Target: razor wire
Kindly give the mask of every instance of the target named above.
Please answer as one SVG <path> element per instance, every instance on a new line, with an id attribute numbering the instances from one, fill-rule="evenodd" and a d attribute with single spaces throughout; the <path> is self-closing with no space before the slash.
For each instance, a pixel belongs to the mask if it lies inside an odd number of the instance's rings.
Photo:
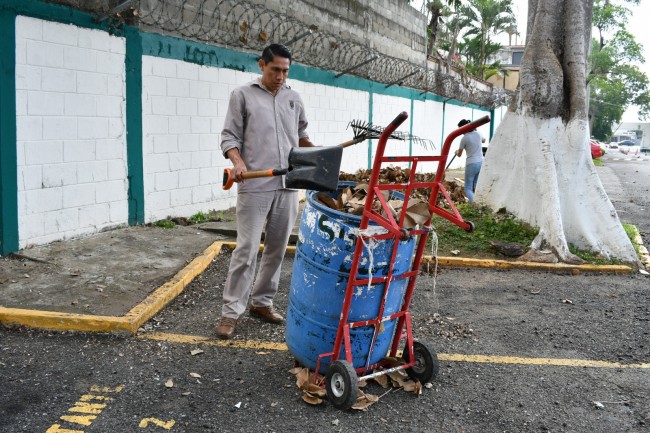
<path id="1" fill-rule="evenodd" d="M 390 86 L 396 84 L 473 104 L 492 108 L 511 95 L 501 89 L 485 90 L 477 88 L 473 80 L 461 80 L 446 74 L 438 68 L 434 69 L 390 56 L 356 41 L 345 39 L 282 13 L 272 10 L 261 4 L 255 4 L 245 0 L 140 0 L 137 13 L 143 26 L 177 34 L 190 39 L 232 47 L 236 47 L 258 52 L 271 43 L 281 43 L 290 47 L 296 62 L 322 69 L 338 72 L 337 77 L 347 73 Z"/>
<path id="2" fill-rule="evenodd" d="M 144 30 L 151 30 L 207 43 L 247 50 L 258 53 L 266 46 L 272 43 L 282 43 L 291 49 L 295 62 L 335 72 L 337 77 L 350 74 L 389 86 L 398 85 L 418 90 L 423 94 L 430 92 L 446 99 L 455 99 L 465 103 L 491 108 L 504 104 L 515 92 L 497 88 L 487 90 L 478 87 L 476 81 L 463 74 L 457 77 L 444 73 L 441 66 L 430 67 L 428 60 L 420 64 L 388 55 L 363 43 L 319 29 L 317 25 L 308 23 L 248 0 L 134 0 L 120 2 L 121 5 L 127 5 L 131 8 L 117 15 L 118 20 L 139 26 Z M 92 4 L 95 10 L 104 8 L 108 0 L 51 0 L 56 2 L 80 8 L 76 3 L 85 3 L 86 8 Z"/>
<path id="3" fill-rule="evenodd" d="M 390 56 L 356 41 L 345 39 L 289 16 L 260 5 L 243 0 L 140 0 L 138 12 L 141 25 L 181 35 L 186 38 L 222 45 L 242 48 L 258 52 L 271 43 L 281 43 L 290 47 L 296 62 L 319 68 L 338 72 L 337 77 L 347 73 L 390 86 L 396 84 L 464 102 L 492 108 L 502 99 L 502 90 L 490 91 L 477 88 L 471 80 L 460 80 L 441 71 Z"/>

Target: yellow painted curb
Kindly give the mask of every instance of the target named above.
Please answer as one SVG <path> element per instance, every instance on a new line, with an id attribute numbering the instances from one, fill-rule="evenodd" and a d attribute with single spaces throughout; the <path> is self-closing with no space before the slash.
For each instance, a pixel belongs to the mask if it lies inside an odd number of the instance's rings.
<path id="1" fill-rule="evenodd" d="M 0 323 L 15 325 L 19 325 L 36 328 L 97 332 L 109 332 L 130 331 L 131 327 L 129 321 L 124 317 L 87 315 L 56 312 L 10 308 L 0 308 Z"/>
<path id="2" fill-rule="evenodd" d="M 135 333 L 140 326 L 156 314 L 184 290 L 184 289 L 194 278 L 202 273 L 210 264 L 215 257 L 219 254 L 224 243 L 216 241 L 211 245 L 199 256 L 193 260 L 170 280 L 157 289 L 152 293 L 143 301 L 128 312 L 124 317 L 128 319 L 131 324 L 130 332 Z"/>
<path id="3" fill-rule="evenodd" d="M 446 257 L 438 257 L 438 261 L 439 265 L 451 266 L 480 267 L 506 269 L 524 269 L 554 271 L 579 271 L 598 272 L 621 273 L 629 273 L 634 271 L 632 267 L 624 265 L 595 265 L 587 264 L 579 265 L 559 264 L 517 261 L 476 259 L 468 258 Z M 423 256 L 422 263 L 433 263 L 432 256 Z"/>

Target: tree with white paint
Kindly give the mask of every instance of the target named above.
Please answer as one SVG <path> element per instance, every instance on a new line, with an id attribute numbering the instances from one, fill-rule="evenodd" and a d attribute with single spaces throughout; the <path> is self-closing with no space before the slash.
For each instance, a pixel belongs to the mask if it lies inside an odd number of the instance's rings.
<path id="1" fill-rule="evenodd" d="M 591 42 L 591 31 L 593 0 L 528 0 L 528 40 L 521 66 L 520 91 L 518 99 L 512 102 L 506 115 L 500 124 L 490 144 L 477 187 L 477 201 L 495 210 L 503 208 L 540 229 L 528 254 L 530 259 L 576 263 L 582 261 L 569 251 L 569 243 L 607 258 L 615 258 L 634 264 L 639 263 L 635 251 L 599 179 L 590 155 L 586 76 L 588 48 Z"/>

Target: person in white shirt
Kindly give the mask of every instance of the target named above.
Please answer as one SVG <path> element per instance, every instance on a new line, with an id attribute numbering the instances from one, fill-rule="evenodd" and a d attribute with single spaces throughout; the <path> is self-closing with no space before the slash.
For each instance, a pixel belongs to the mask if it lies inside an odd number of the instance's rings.
<path id="1" fill-rule="evenodd" d="M 482 136 L 474 129 L 464 134 L 459 147 L 456 153 L 456 157 L 461 157 L 463 150 L 467 151 L 465 171 L 465 193 L 470 203 L 474 203 L 474 194 L 476 187 L 483 160 L 482 143 Z M 462 119 L 458 124 L 459 128 L 470 123 L 470 120 Z"/>

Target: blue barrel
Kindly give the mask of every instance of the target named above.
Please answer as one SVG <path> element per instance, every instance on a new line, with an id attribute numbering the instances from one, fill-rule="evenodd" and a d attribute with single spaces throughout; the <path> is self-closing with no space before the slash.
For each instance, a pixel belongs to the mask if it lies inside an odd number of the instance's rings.
<path id="1" fill-rule="evenodd" d="M 356 234 L 361 222 L 360 217 L 328 208 L 317 201 L 318 192 L 307 190 L 307 199 L 302 215 L 295 255 L 286 324 L 286 341 L 290 352 L 301 365 L 315 370 L 319 354 L 332 352 L 355 249 Z M 354 322 L 377 318 L 385 284 L 357 286 L 351 301 L 348 322 Z M 368 278 L 370 271 L 373 277 L 387 276 L 394 239 L 370 241 L 371 256 L 365 246 L 359 264 L 358 279 Z M 364 367 L 372 345 L 373 325 L 351 329 L 351 346 L 354 368 Z M 377 363 L 388 354 L 395 329 L 396 320 L 383 322 L 373 348 L 370 364 Z M 410 270 L 416 243 L 415 236 L 399 242 L 397 255 L 392 274 L 398 276 Z M 383 315 L 388 315 L 401 310 L 408 279 L 391 281 Z M 322 360 L 319 373 L 324 374 L 332 360 L 328 357 Z M 340 182 L 338 192 L 354 183 Z M 342 345 L 340 357 L 344 359 L 344 345 Z M 392 193 L 397 198 L 404 198 L 400 193 Z"/>

